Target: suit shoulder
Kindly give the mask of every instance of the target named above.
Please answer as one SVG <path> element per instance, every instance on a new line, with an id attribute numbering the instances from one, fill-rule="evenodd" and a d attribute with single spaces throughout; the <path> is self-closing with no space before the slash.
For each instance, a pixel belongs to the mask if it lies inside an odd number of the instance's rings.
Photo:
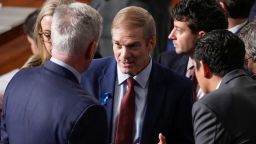
<path id="1" fill-rule="evenodd" d="M 97 69 L 102 70 L 103 68 L 107 68 L 111 65 L 114 65 L 116 62 L 114 58 L 112 57 L 104 57 L 106 58 L 93 59 L 93 60 L 88 69 L 86 70 L 88 71 L 95 70 L 99 70 Z"/>
<path id="2" fill-rule="evenodd" d="M 184 85 L 189 84 L 187 85 L 191 85 L 192 84 L 190 80 L 184 76 L 179 74 L 178 74 L 172 70 L 163 66 L 160 64 L 155 63 L 154 65 L 156 72 L 160 79 L 161 78 L 163 79 L 161 80 L 168 82 L 166 83 L 175 82 L 179 85 L 179 84 Z"/>

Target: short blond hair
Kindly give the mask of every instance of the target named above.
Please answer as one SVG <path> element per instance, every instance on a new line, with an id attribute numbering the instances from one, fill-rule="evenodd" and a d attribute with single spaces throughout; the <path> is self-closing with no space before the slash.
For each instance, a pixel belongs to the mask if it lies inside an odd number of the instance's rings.
<path id="1" fill-rule="evenodd" d="M 156 29 L 155 22 L 151 14 L 146 10 L 140 7 L 133 6 L 129 6 L 122 9 L 116 14 L 112 23 L 112 29 L 121 28 L 119 27 L 136 28 L 143 28 L 144 34 L 144 38 L 148 41 L 151 37 L 156 35 Z"/>

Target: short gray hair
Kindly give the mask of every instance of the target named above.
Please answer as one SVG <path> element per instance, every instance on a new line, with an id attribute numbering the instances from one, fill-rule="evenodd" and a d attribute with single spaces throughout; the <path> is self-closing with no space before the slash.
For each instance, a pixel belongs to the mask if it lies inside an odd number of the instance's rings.
<path id="1" fill-rule="evenodd" d="M 92 41 L 98 42 L 101 33 L 102 27 L 102 18 L 98 12 L 93 8 L 86 4 L 77 2 L 66 5 L 62 5 L 57 8 L 53 16 L 52 23 L 51 31 L 52 41 L 52 49 L 57 53 L 72 56 L 83 54 L 83 52 L 87 50 L 87 48 Z"/>
<path id="2" fill-rule="evenodd" d="M 239 36 L 243 41 L 245 45 L 246 54 L 253 57 L 253 60 L 256 61 L 256 20 L 253 21 L 248 24 L 240 31 Z"/>

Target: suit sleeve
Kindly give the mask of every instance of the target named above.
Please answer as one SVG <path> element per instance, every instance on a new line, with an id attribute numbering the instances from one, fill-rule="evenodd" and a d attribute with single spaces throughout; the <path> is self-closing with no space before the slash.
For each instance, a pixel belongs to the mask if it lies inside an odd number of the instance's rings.
<path id="1" fill-rule="evenodd" d="M 215 113 L 208 107 L 204 104 L 199 102 L 196 102 L 193 106 L 192 112 L 193 120 L 194 133 L 195 141 L 196 144 L 210 144 L 219 143 L 220 137 L 223 135 L 224 131 L 223 127 Z"/>
<path id="2" fill-rule="evenodd" d="M 86 144 L 84 143 L 93 144 L 107 144 L 108 136 L 108 130 L 106 114 L 105 109 L 99 105 L 95 105 L 93 106 L 92 106 L 85 111 L 77 123 L 72 131 L 70 139 L 70 143 L 73 144 Z"/>
<path id="3" fill-rule="evenodd" d="M 2 113 L 0 122 L 1 126 L 1 131 L 0 132 L 1 136 L 0 140 L 0 144 L 8 144 L 9 142 L 8 141 L 8 137 L 6 129 L 6 125 L 4 113 L 3 115 Z"/>

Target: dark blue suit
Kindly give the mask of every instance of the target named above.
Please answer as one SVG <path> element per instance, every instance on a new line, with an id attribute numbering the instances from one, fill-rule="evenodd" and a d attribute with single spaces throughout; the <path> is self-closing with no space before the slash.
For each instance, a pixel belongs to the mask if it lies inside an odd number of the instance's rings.
<path id="1" fill-rule="evenodd" d="M 158 58 L 158 62 L 162 65 L 170 69 L 183 76 L 187 75 L 186 74 L 187 68 L 189 57 L 189 56 L 181 54 L 178 54 L 174 51 L 169 51 L 162 53 Z"/>
<path id="2" fill-rule="evenodd" d="M 158 135 L 161 131 L 166 137 L 167 143 L 176 144 L 186 144 L 193 143 L 193 134 L 191 116 L 192 101 L 191 97 L 192 86 L 190 81 L 183 77 L 177 75 L 171 71 L 159 65 L 160 64 L 153 63 L 152 68 L 149 79 L 148 93 L 147 98 L 147 108 L 143 125 L 141 138 L 140 139 L 140 144 L 154 144 L 158 143 Z M 107 94 L 111 96 L 108 99 L 104 104 L 107 111 L 108 121 L 111 135 L 112 123 L 114 93 L 115 83 L 117 75 L 117 64 L 114 58 L 106 58 L 98 59 L 93 61 L 90 67 L 82 76 L 81 82 L 84 87 L 92 94 L 96 96 L 100 99 Z M 111 136 L 109 136 L 109 143 L 111 140 Z"/>
<path id="3" fill-rule="evenodd" d="M 79 83 L 75 76 L 67 69 L 49 61 L 44 65 L 39 67 L 23 69 L 14 76 L 7 88 L 4 98 L 4 104 L 1 127 L 1 143 L 22 144 L 68 144 L 66 143 L 75 144 L 102 144 L 107 143 L 107 122 L 105 110 L 102 106 L 98 104 L 97 100 L 87 94 L 79 84 Z"/>

